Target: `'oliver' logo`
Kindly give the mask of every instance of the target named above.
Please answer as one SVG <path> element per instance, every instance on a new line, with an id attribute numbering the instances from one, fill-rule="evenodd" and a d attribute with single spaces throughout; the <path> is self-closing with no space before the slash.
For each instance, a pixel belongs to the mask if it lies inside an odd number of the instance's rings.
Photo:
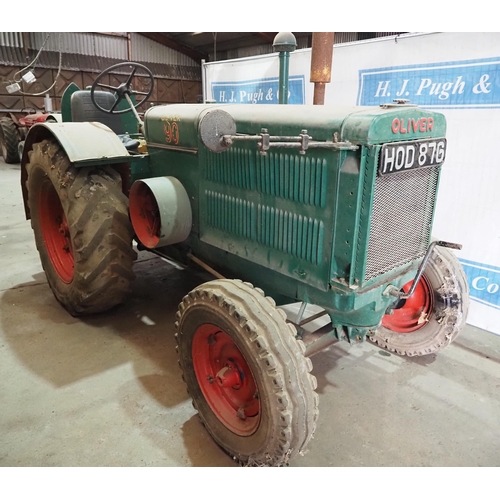
<path id="1" fill-rule="evenodd" d="M 433 131 L 434 119 L 431 117 L 421 117 L 417 119 L 411 118 L 407 119 L 403 118 L 396 118 L 393 120 L 391 129 L 394 134 L 401 134 Z"/>

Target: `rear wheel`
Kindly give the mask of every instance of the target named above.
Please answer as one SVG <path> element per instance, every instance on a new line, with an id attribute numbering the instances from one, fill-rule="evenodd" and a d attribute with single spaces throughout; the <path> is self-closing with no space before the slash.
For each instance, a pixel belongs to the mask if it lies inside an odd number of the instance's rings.
<path id="1" fill-rule="evenodd" d="M 22 159 L 22 155 L 23 153 L 25 141 L 23 140 L 18 142 L 18 155 L 20 160 Z"/>
<path id="2" fill-rule="evenodd" d="M 466 277 L 459 261 L 453 253 L 443 247 L 435 247 L 422 276 L 412 296 L 405 300 L 400 300 L 390 314 L 383 316 L 382 324 L 374 335 L 370 337 L 372 341 L 384 348 L 402 355 L 412 356 L 429 354 L 439 351 L 448 345 L 456 338 L 466 321 L 469 303 L 469 295 Z M 410 281 L 402 288 L 406 293 L 414 281 Z"/>
<path id="3" fill-rule="evenodd" d="M 121 176 L 110 167 L 93 167 L 77 169 L 71 164 L 66 154 L 56 142 L 46 140 L 35 144 L 29 154 L 27 187 L 32 226 L 37 247 L 48 282 L 57 300 L 73 315 L 91 314 L 107 310 L 123 301 L 129 290 L 133 278 L 132 265 L 136 255 L 132 247 L 133 232 L 128 216 L 127 200 L 121 189 Z"/>
<path id="4" fill-rule="evenodd" d="M 312 362 L 303 355 L 305 348 L 302 342 L 296 340 L 294 327 L 286 323 L 284 315 L 262 291 L 238 280 L 216 280 L 199 286 L 185 297 L 179 307 L 176 338 L 183 376 L 201 420 L 216 442 L 240 464 L 256 466 L 277 466 L 284 465 L 306 447 L 315 430 L 318 413 L 318 395 L 314 392 L 317 380 L 310 373 Z"/>
<path id="5" fill-rule="evenodd" d="M 19 137 L 17 127 L 11 118 L 2 118 L 0 121 L 0 147 L 5 162 L 10 164 L 19 163 L 20 160 L 18 151 Z"/>

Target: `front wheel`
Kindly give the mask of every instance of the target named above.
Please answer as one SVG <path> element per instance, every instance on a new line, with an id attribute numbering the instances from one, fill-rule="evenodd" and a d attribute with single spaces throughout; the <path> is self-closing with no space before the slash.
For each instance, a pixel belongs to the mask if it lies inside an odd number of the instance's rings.
<path id="1" fill-rule="evenodd" d="M 284 315 L 262 291 L 238 280 L 216 280 L 201 285 L 184 297 L 177 314 L 176 335 L 179 361 L 188 390 L 202 422 L 215 441 L 241 465 L 264 466 L 282 466 L 304 449 L 314 433 L 318 414 L 318 395 L 314 392 L 317 380 L 310 373 L 312 362 L 304 356 L 305 345 L 295 339 L 295 328 L 286 323 Z"/>
<path id="2" fill-rule="evenodd" d="M 128 204 L 126 196 L 122 192 L 120 175 L 110 167 L 100 166 L 77 169 L 69 160 L 64 150 L 54 141 L 45 140 L 33 145 L 33 150 L 28 152 L 29 162 L 26 167 L 28 176 L 27 185 L 32 228 L 34 232 L 36 244 L 47 280 L 57 300 L 74 316 L 102 312 L 122 302 L 129 291 L 133 277 L 132 266 L 136 255 L 132 247 L 133 231 L 128 216 Z"/>
<path id="3" fill-rule="evenodd" d="M 460 263 L 454 254 L 445 248 L 435 246 L 422 276 L 412 296 L 405 300 L 400 300 L 390 314 L 386 314 L 383 318 L 382 323 L 374 335 L 370 337 L 371 341 L 388 350 L 402 355 L 413 356 L 430 354 L 439 351 L 448 345 L 456 338 L 466 321 L 469 304 L 469 294 L 466 276 Z M 411 287 L 413 281 L 409 281 L 403 288 L 406 293 Z"/>

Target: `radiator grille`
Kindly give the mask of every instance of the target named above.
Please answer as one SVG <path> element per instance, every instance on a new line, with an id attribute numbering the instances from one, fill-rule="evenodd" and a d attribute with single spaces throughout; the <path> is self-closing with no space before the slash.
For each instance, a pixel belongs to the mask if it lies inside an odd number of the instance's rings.
<path id="1" fill-rule="evenodd" d="M 257 210 L 257 219 L 258 225 L 257 238 L 259 243 L 279 250 L 286 253 L 315 264 L 321 263 L 324 237 L 324 226 L 323 222 L 315 219 L 277 209 L 273 207 L 258 205 Z"/>
<path id="2" fill-rule="evenodd" d="M 268 152 L 267 156 L 256 155 L 257 190 L 263 193 L 323 208 L 325 204 L 327 188 L 326 174 L 327 170 L 327 163 L 325 158 L 316 158 L 311 155 L 288 154 Z"/>
<path id="3" fill-rule="evenodd" d="M 223 194 L 210 191 L 205 191 L 207 207 L 206 218 L 208 224 L 223 231 L 234 234 L 238 236 L 254 240 L 256 239 L 256 231 L 255 208 L 254 203 L 234 197 Z"/>
<path id="4" fill-rule="evenodd" d="M 311 155 L 289 154 L 269 152 L 266 157 L 248 149 L 234 147 L 223 153 L 211 153 L 207 154 L 206 177 L 208 181 L 237 187 L 246 190 L 255 190 L 263 194 L 274 196 L 323 208 L 325 207 L 327 191 L 327 161 L 323 158 L 317 158 Z"/>
<path id="5" fill-rule="evenodd" d="M 370 228 L 365 281 L 396 268 L 424 255 L 427 249 L 431 231 L 432 219 L 435 205 L 439 168 L 423 168 L 395 174 L 376 177 L 373 206 Z"/>
<path id="6" fill-rule="evenodd" d="M 234 147 L 224 153 L 208 153 L 207 158 L 207 180 L 222 184 L 231 185 L 242 189 L 251 190 L 255 190 L 255 162 L 253 153 L 251 151 L 241 148 Z"/>

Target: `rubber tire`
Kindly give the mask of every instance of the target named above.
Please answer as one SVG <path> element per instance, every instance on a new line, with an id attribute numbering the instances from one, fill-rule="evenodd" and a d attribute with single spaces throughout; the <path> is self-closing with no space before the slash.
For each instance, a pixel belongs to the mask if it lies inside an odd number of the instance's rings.
<path id="1" fill-rule="evenodd" d="M 469 291 L 466 276 L 460 263 L 454 254 L 445 248 L 436 246 L 425 269 L 424 274 L 432 288 L 434 295 L 434 307 L 426 323 L 419 329 L 410 333 L 398 333 L 381 326 L 369 340 L 383 348 L 401 355 L 410 356 L 419 356 L 431 354 L 440 351 L 455 340 L 466 321 L 469 305 Z"/>
<path id="2" fill-rule="evenodd" d="M 0 121 L 0 147 L 5 163 L 12 164 L 19 163 L 20 161 L 18 150 L 19 138 L 17 127 L 11 118 L 2 118 Z"/>
<path id="3" fill-rule="evenodd" d="M 314 392 L 317 385 L 316 379 L 311 373 L 312 361 L 304 356 L 305 345 L 295 338 L 296 329 L 285 321 L 286 315 L 276 307 L 272 299 L 264 296 L 263 291 L 239 280 L 222 279 L 202 284 L 185 296 L 179 307 L 176 325 L 177 351 L 180 357 L 179 362 L 189 392 L 203 424 L 220 447 L 242 466 L 283 466 L 304 450 L 314 433 L 318 416 L 318 395 Z M 197 327 L 207 322 L 218 326 L 228 334 L 239 348 L 250 368 L 258 388 L 261 407 L 261 418 L 259 426 L 251 436 L 240 436 L 230 431 L 213 412 L 201 392 L 193 367 L 192 350 L 192 340 Z"/>
<path id="4" fill-rule="evenodd" d="M 18 144 L 18 154 L 20 159 L 22 159 L 22 156 L 24 148 L 25 141 L 24 140 L 20 140 Z"/>
<path id="5" fill-rule="evenodd" d="M 133 230 L 128 215 L 128 200 L 122 192 L 120 175 L 110 167 L 101 166 L 76 169 L 70 162 L 64 150 L 54 141 L 45 140 L 33 145 L 33 149 L 28 152 L 29 162 L 26 167 L 28 176 L 27 187 L 32 226 L 42 265 L 49 284 L 57 300 L 74 316 L 92 314 L 108 310 L 123 301 L 130 291 L 131 282 L 134 278 L 132 267 L 137 256 L 132 247 Z M 53 265 L 47 251 L 40 224 L 39 196 L 43 182 L 51 182 L 55 188 L 68 223 L 74 259 L 74 274 L 71 283 L 65 283 L 60 277 Z"/>

